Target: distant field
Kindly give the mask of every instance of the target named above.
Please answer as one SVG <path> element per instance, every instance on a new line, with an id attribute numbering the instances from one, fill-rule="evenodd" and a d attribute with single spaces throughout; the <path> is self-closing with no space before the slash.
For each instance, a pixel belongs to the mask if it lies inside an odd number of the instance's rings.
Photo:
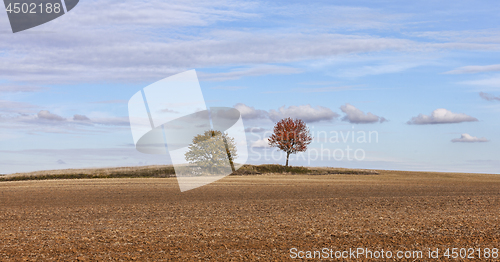
<path id="1" fill-rule="evenodd" d="M 251 260 L 280 261 L 290 259 L 290 249 L 315 250 L 326 248 L 341 250 L 360 247 L 375 250 L 407 251 L 422 250 L 426 255 L 429 248 L 500 248 L 500 175 L 380 171 L 378 173 L 359 175 L 337 174 L 314 175 L 300 174 L 282 174 L 231 176 L 203 187 L 181 193 L 174 178 L 133 178 L 21 181 L 0 182 L 0 261 L 100 261 L 104 260 L 135 261 L 247 261 Z M 415 261 L 438 261 L 426 259 L 415 259 Z M 403 259 L 399 261 L 414 261 L 414 259 Z"/>

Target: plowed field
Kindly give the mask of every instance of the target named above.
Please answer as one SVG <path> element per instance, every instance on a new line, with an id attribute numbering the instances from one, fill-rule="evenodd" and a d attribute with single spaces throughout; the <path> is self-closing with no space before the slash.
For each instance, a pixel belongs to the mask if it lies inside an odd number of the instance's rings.
<path id="1" fill-rule="evenodd" d="M 326 248 L 334 252 L 360 248 L 376 251 L 392 252 L 393 258 L 376 261 L 430 261 L 427 250 L 439 248 L 440 261 L 446 248 L 462 248 L 487 249 L 500 248 L 500 175 L 422 173 L 382 171 L 377 175 L 283 175 L 231 176 L 206 186 L 181 193 L 174 178 L 135 178 L 17 181 L 0 183 L 0 261 L 131 261 L 197 261 L 202 260 L 231 261 L 249 260 L 280 261 Z M 395 258 L 397 251 L 423 251 L 422 259 Z M 356 259 L 352 257 L 343 260 L 361 261 L 369 259 L 361 256 Z M 479 259 L 476 251 L 474 261 L 487 260 Z"/>

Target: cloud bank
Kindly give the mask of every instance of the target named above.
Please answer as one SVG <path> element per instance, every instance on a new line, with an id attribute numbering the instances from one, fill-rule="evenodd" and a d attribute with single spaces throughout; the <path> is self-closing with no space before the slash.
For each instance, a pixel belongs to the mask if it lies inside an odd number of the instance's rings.
<path id="1" fill-rule="evenodd" d="M 312 5 L 292 5 L 288 7 L 268 5 L 262 10 L 257 2 L 224 0 L 208 1 L 169 1 L 153 0 L 139 1 L 95 0 L 90 4 L 80 5 L 62 19 L 52 21 L 39 27 L 31 29 L 32 33 L 1 39 L 0 48 L 4 54 L 0 63 L 0 78 L 27 83 L 45 83 L 49 84 L 74 83 L 149 81 L 194 68 L 206 68 L 236 66 L 241 68 L 200 74 L 202 80 L 220 81 L 250 76 L 274 74 L 295 74 L 308 70 L 282 64 L 373 52 L 418 52 L 425 50 L 459 49 L 472 50 L 498 50 L 498 42 L 485 42 L 470 36 L 465 43 L 458 39 L 447 39 L 440 43 L 412 37 L 360 34 L 353 32 L 365 28 L 383 28 L 391 25 L 392 21 L 401 19 L 400 13 L 387 21 L 389 14 L 380 15 L 380 9 L 324 6 L 320 10 Z M 386 66 L 365 68 L 372 74 L 405 70 L 419 64 L 408 63 L 402 66 Z M 252 27 L 243 29 L 232 26 L 218 26 L 233 21 L 246 23 L 264 21 L 272 22 L 266 28 Z M 283 28 L 282 21 L 274 22 L 272 18 L 278 13 L 296 21 L 308 21 L 305 25 Z M 324 30 L 325 24 L 330 28 L 351 28 L 345 31 Z M 496 64 L 480 70 L 494 70 Z M 333 89 L 317 89 L 317 92 L 325 92 Z M 0 18 L 6 19 L 6 13 L 0 13 Z M 324 29 L 308 30 L 316 27 Z M 25 91 L 34 87 L 24 87 Z M 297 20 L 299 13 L 302 17 Z"/>
<path id="2" fill-rule="evenodd" d="M 365 114 L 365 113 L 357 108 L 350 104 L 346 103 L 346 104 L 340 107 L 341 111 L 345 113 L 346 114 L 342 119 L 342 121 L 346 121 L 350 123 L 357 124 L 377 123 L 378 122 L 382 123 L 386 121 L 387 121 L 384 117 L 380 117 L 369 112 Z"/>
<path id="3" fill-rule="evenodd" d="M 264 110 L 258 110 L 253 107 L 248 106 L 242 103 L 239 103 L 233 106 L 241 113 L 241 117 L 244 119 L 267 119 L 268 117 L 268 113 Z"/>
<path id="4" fill-rule="evenodd" d="M 430 115 L 426 115 L 420 114 L 416 117 L 414 117 L 406 124 L 422 125 L 431 124 L 447 124 L 451 123 L 474 122 L 479 120 L 474 117 L 461 113 L 454 113 L 445 109 L 441 108 L 433 111 Z"/>
<path id="5" fill-rule="evenodd" d="M 299 106 L 291 106 L 287 108 L 284 105 L 277 110 L 269 110 L 269 118 L 275 122 L 288 117 L 302 119 L 304 122 L 309 123 L 323 121 L 330 121 L 334 119 L 339 117 L 339 115 L 328 108 L 320 106 L 318 106 L 315 108 L 309 105 L 303 105 Z"/>
<path id="6" fill-rule="evenodd" d="M 488 101 L 500 101 L 500 97 L 495 96 L 487 93 L 481 92 L 480 93 L 480 97 Z"/>
<path id="7" fill-rule="evenodd" d="M 38 112 L 37 117 L 40 119 L 48 120 L 53 121 L 63 121 L 67 120 L 57 114 L 49 113 L 51 112 L 46 110 L 42 110 Z"/>
<path id="8" fill-rule="evenodd" d="M 462 67 L 449 71 L 448 71 L 443 74 L 467 74 L 484 72 L 499 71 L 500 71 L 500 64 L 493 64 L 495 65 L 477 66 L 468 66 Z"/>
<path id="9" fill-rule="evenodd" d="M 480 138 L 472 136 L 466 133 L 463 133 L 460 138 L 457 138 L 450 140 L 455 143 L 456 142 L 466 142 L 470 143 L 477 142 L 488 142 L 489 140 L 483 137 L 484 138 Z"/>
<path id="10" fill-rule="evenodd" d="M 260 110 L 242 103 L 238 103 L 233 107 L 240 111 L 242 118 L 247 120 L 254 119 L 269 120 L 276 122 L 282 119 L 290 117 L 291 118 L 300 119 L 307 123 L 311 123 L 325 121 L 333 121 L 341 116 L 329 108 L 321 106 L 314 107 L 308 104 L 308 105 L 291 106 L 287 107 L 283 106 L 276 110 L 272 109 L 268 111 L 264 110 Z M 347 103 L 339 108 L 346 114 L 342 119 L 344 121 L 355 124 L 380 123 L 388 121 L 387 119 L 369 112 L 365 113 L 354 106 Z M 265 130 L 253 128 L 254 129 L 247 128 L 245 132 L 261 132 Z"/>
<path id="11" fill-rule="evenodd" d="M 0 93 L 3 92 L 7 93 L 8 92 L 14 93 L 21 92 L 36 92 L 45 90 L 46 88 L 41 87 L 32 85 L 9 85 L 1 84 L 0 87 Z"/>
<path id="12" fill-rule="evenodd" d="M 73 118 L 74 121 L 90 121 L 90 120 L 87 116 L 83 115 L 81 115 L 75 114 Z"/>

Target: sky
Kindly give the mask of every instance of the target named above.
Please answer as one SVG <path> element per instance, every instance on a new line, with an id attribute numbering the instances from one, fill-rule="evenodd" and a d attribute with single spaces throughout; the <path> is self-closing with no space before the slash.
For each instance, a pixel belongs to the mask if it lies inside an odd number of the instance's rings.
<path id="1" fill-rule="evenodd" d="M 314 138 L 307 152 L 291 156 L 291 165 L 403 170 L 500 173 L 499 135 L 500 99 L 500 5 L 493 1 L 306 1 L 138 1 L 86 0 L 81 2 L 64 16 L 37 27 L 13 34 L 5 11 L 0 11 L 0 174 L 54 169 L 171 164 L 169 156 L 142 154 L 135 149 L 128 118 L 128 101 L 139 90 L 159 80 L 192 69 L 196 70 L 207 106 L 233 107 L 241 111 L 250 153 L 247 164 L 284 163 L 285 159 L 276 148 L 269 148 L 266 139 L 277 121 L 288 116 L 306 121 Z"/>

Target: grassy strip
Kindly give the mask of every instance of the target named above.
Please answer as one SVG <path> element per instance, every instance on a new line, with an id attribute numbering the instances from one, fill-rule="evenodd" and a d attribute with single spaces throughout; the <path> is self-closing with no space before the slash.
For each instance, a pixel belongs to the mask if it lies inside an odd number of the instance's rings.
<path id="1" fill-rule="evenodd" d="M 239 169 L 231 175 L 257 175 L 273 173 L 301 174 L 314 175 L 342 174 L 351 175 L 372 175 L 379 174 L 377 171 L 369 170 L 345 169 L 339 168 L 317 168 L 311 167 L 293 166 L 285 167 L 281 165 L 272 164 L 256 165 L 244 165 Z"/>
<path id="2" fill-rule="evenodd" d="M 81 179 L 104 178 L 136 178 L 155 177 L 160 178 L 171 177 L 175 177 L 175 172 L 173 166 L 166 166 L 162 167 L 153 167 L 155 168 L 148 167 L 126 168 L 93 169 L 81 170 L 66 170 L 46 171 L 23 174 L 16 174 L 4 176 L 0 176 L 0 181 L 12 181 L 35 180 L 60 179 Z"/>
<path id="3" fill-rule="evenodd" d="M 175 171 L 173 166 L 151 166 L 147 167 L 106 168 L 99 169 L 65 170 L 42 171 L 30 173 L 0 176 L 0 181 L 44 180 L 53 179 L 83 179 L 106 178 L 145 178 L 149 177 L 160 178 L 175 177 Z M 335 174 L 364 175 L 371 175 L 378 174 L 378 172 L 369 170 L 342 169 L 338 168 L 313 168 L 298 166 L 293 166 L 285 167 L 281 165 L 268 164 L 262 165 L 245 165 L 230 175 L 237 176 L 254 175 L 275 174 L 279 173 L 290 174 L 322 175 Z"/>
<path id="4" fill-rule="evenodd" d="M 312 173 L 310 169 L 306 167 L 285 167 L 281 165 L 269 164 L 262 165 L 244 165 L 239 169 L 235 172 L 230 175 L 256 175 L 274 173 L 281 173 L 302 174 L 307 174 Z"/>

